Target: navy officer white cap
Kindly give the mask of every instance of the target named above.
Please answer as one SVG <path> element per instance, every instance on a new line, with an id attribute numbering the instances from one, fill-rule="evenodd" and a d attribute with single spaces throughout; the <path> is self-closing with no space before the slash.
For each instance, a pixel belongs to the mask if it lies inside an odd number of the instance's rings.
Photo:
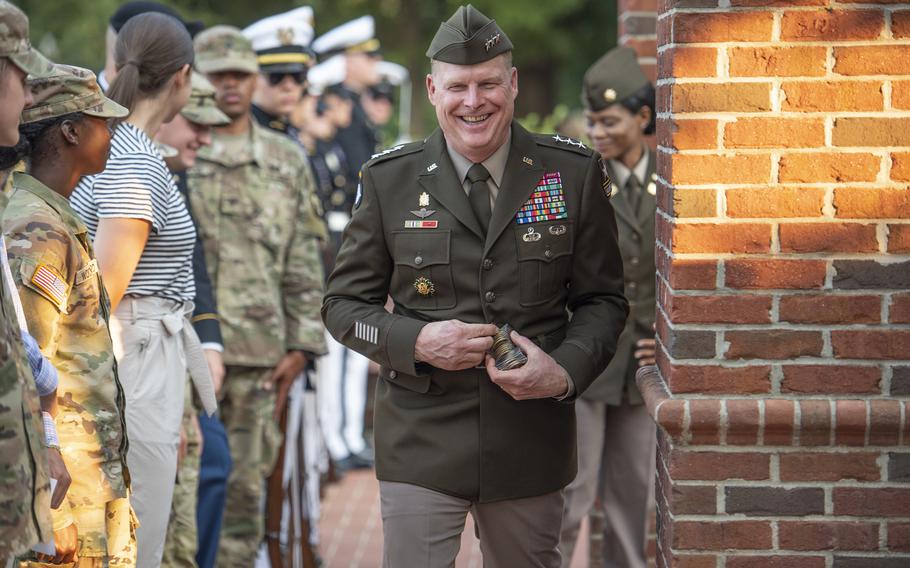
<path id="1" fill-rule="evenodd" d="M 314 13 L 312 7 L 304 6 L 293 10 L 261 19 L 242 30 L 243 35 L 251 41 L 256 54 L 261 68 L 277 65 L 299 65 L 312 63 L 312 58 L 307 49 L 314 37 Z"/>
<path id="2" fill-rule="evenodd" d="M 309 84 L 308 91 L 314 95 L 320 95 L 329 87 L 343 82 L 346 77 L 346 61 L 344 57 L 340 55 L 336 55 L 311 68 L 307 76 Z"/>
<path id="3" fill-rule="evenodd" d="M 328 57 L 337 53 L 346 52 L 350 53 L 359 52 L 376 52 L 379 48 L 379 42 L 375 37 L 375 22 L 372 16 L 366 15 L 338 26 L 319 37 L 313 42 L 312 47 L 317 54 Z"/>

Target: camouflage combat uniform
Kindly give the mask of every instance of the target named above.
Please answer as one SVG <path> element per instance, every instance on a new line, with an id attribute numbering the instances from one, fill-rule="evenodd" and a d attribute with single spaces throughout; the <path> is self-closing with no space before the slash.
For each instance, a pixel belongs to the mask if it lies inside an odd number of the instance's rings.
<path id="1" fill-rule="evenodd" d="M 224 360 L 227 367 L 222 414 L 228 432 L 234 467 L 228 486 L 228 495 L 218 565 L 250 567 L 264 533 L 261 506 L 264 478 L 272 471 L 281 434 L 273 417 L 275 391 L 261 388 L 277 363 L 290 350 L 302 350 L 314 355 L 325 352 L 323 329 L 319 313 L 323 282 L 320 248 L 324 230 L 316 208 L 314 186 L 305 156 L 292 140 L 251 123 L 250 132 L 242 138 L 213 134 L 213 146 L 200 150 L 197 166 L 189 171 L 190 200 L 204 243 L 208 267 L 216 295 L 225 346 Z"/>
<path id="2" fill-rule="evenodd" d="M 46 457 L 42 442 L 44 434 L 35 382 L 28 365 L 11 296 L 16 291 L 11 291 L 0 281 L 0 371 L 0 566 L 5 566 L 9 557 L 26 552 L 34 543 L 47 541 L 51 535 L 50 498 Z"/>
<path id="3" fill-rule="evenodd" d="M 12 301 L 13 290 L 9 290 L 0 280 L 0 384 L 0 566 L 5 566 L 11 557 L 24 553 L 33 545 L 52 536 L 48 471 L 45 451 L 43 445 L 44 433 L 38 395 L 19 332 L 19 326 Z M 0 56 L 28 74 L 41 75 L 50 70 L 50 63 L 31 47 L 29 40 L 29 22 L 25 14 L 17 7 L 4 0 L 0 0 Z M 7 204 L 7 195 L 0 192 L 0 214 Z"/>
<path id="4" fill-rule="evenodd" d="M 109 303 L 92 250 L 87 229 L 65 199 L 29 175 L 16 173 L 13 182 L 14 191 L 2 220 L 13 277 L 17 284 L 30 331 L 59 373 L 58 397 L 60 409 L 55 419 L 63 457 L 72 480 L 64 505 L 52 513 L 56 526 L 69 516 L 76 524 L 79 532 L 79 566 L 133 566 L 135 553 L 134 524 L 127 495 L 129 479 L 125 458 L 128 444 L 125 427 L 123 390 L 119 382 L 108 325 Z"/>

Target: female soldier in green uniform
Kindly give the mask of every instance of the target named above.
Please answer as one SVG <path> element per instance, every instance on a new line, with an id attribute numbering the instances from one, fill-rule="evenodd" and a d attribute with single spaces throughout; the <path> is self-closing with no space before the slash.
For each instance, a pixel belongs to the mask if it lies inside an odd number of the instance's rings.
<path id="1" fill-rule="evenodd" d="M 81 177 L 103 171 L 107 160 L 111 136 L 106 119 L 125 116 L 128 110 L 104 97 L 91 71 L 59 64 L 49 75 L 29 82 L 35 102 L 23 112 L 21 134 L 28 141 L 29 174 L 14 173 L 12 197 L 1 219 L 11 267 L 31 331 L 45 355 L 59 371 L 57 428 L 64 460 L 73 480 L 65 503 L 52 513 L 55 531 L 74 524 L 78 532 L 77 567 L 134 566 L 135 548 L 128 495 L 129 475 L 125 465 L 127 442 L 123 410 L 123 393 L 118 377 L 108 325 L 109 305 L 84 224 L 68 204 L 68 197 Z"/>

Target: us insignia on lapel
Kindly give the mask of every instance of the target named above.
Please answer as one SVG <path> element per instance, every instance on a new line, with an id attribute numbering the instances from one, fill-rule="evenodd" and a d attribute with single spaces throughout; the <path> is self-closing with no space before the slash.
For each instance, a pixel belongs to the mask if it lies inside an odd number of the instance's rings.
<path id="1" fill-rule="evenodd" d="M 560 172 L 546 172 L 538 183 L 534 191 L 518 212 L 515 219 L 517 224 L 524 224 L 552 220 L 564 219 L 568 217 Z"/>
<path id="2" fill-rule="evenodd" d="M 608 199 L 613 197 L 617 191 L 615 186 L 612 182 L 606 164 L 602 159 L 598 157 L 598 161 L 602 176 L 602 188 Z"/>

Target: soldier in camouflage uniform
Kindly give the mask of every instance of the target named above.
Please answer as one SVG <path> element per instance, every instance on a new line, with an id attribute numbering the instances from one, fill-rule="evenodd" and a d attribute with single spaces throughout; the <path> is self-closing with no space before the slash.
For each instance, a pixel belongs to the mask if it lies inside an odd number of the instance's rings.
<path id="1" fill-rule="evenodd" d="M 196 516 L 197 512 L 197 496 L 203 440 L 199 425 L 198 412 L 193 399 L 191 387 L 188 383 L 187 387 L 182 428 L 185 441 L 185 449 L 179 465 L 161 567 L 167 568 L 195 568 L 198 536 Z M 192 78 L 192 89 L 189 101 L 171 123 L 159 129 L 159 139 L 164 138 L 162 130 L 179 128 L 184 131 L 180 139 L 204 145 L 210 142 L 210 127 L 229 123 L 229 118 L 216 107 L 214 86 L 198 72 L 194 72 Z M 177 155 L 165 160 L 171 172 L 179 173 L 192 163 L 185 154 L 190 151 L 186 143 L 181 147 L 176 145 Z M 200 288 L 197 281 L 197 296 Z"/>
<path id="2" fill-rule="evenodd" d="M 6 567 L 14 555 L 26 552 L 31 546 L 51 537 L 50 500 L 47 461 L 42 445 L 44 433 L 35 382 L 26 358 L 13 303 L 13 296 L 16 292 L 0 281 L 0 567 Z M 19 113 L 30 98 L 30 93 L 21 83 L 28 73 L 43 74 L 50 64 L 29 45 L 28 18 L 17 8 L 6 1 L 0 0 L 0 107 L 0 144 L 11 146 L 18 140 Z M 0 212 L 6 204 L 6 196 L 0 196 Z"/>
<path id="3" fill-rule="evenodd" d="M 189 195 L 203 241 L 219 310 L 225 345 L 226 375 L 222 413 L 227 428 L 234 465 L 228 486 L 227 504 L 217 566 L 251 567 L 264 535 L 262 507 L 263 481 L 272 472 L 280 439 L 275 410 L 283 405 L 282 395 L 310 362 L 326 349 L 319 312 L 323 279 L 320 254 L 322 228 L 314 204 L 314 186 L 305 156 L 297 144 L 285 136 L 263 129 L 252 120 L 249 108 L 259 66 L 252 45 L 235 27 L 219 26 L 201 33 L 195 40 L 197 69 L 215 84 L 217 106 L 231 118 L 231 124 L 214 130 L 212 147 L 201 149 L 196 166 L 189 173 Z"/>
<path id="4" fill-rule="evenodd" d="M 36 103 L 22 113 L 23 133 L 32 147 L 30 174 L 14 173 L 13 194 L 1 221 L 13 276 L 17 284 L 30 330 L 46 356 L 59 371 L 59 411 L 55 419 L 64 458 L 73 480 L 64 504 L 52 513 L 55 530 L 74 524 L 78 530 L 78 567 L 133 566 L 135 561 L 134 522 L 128 498 L 129 476 L 125 461 L 128 443 L 125 428 L 123 391 L 119 381 L 108 324 L 109 304 L 85 226 L 66 200 L 74 187 L 49 187 L 41 180 L 72 180 L 104 170 L 110 139 L 106 118 L 125 116 L 129 111 L 104 97 L 91 71 L 59 64 L 49 76 L 29 81 Z"/>

